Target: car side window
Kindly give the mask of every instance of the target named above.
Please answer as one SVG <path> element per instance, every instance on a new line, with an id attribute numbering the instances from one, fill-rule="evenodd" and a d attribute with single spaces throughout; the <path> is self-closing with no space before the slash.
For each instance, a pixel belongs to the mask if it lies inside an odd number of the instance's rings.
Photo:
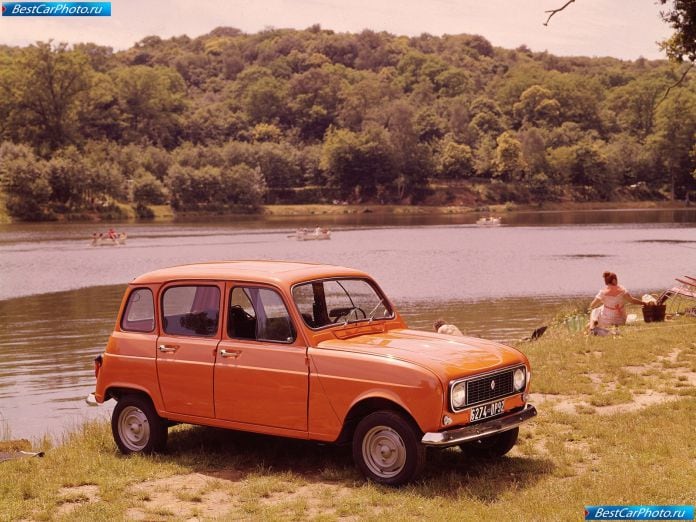
<path id="1" fill-rule="evenodd" d="M 134 332 L 151 332 L 155 329 L 154 312 L 154 301 L 152 291 L 147 288 L 139 288 L 132 291 L 129 296 L 122 318 L 121 325 L 122 330 Z"/>
<path id="2" fill-rule="evenodd" d="M 218 329 L 220 302 L 220 292 L 217 286 L 192 285 L 190 286 L 179 286 L 167 288 L 162 297 L 163 330 L 166 334 L 177 335 L 210 337 L 215 335 Z"/>
<path id="3" fill-rule="evenodd" d="M 228 322 L 228 334 L 231 338 L 288 343 L 294 342 L 296 333 L 285 304 L 279 294 L 275 291 L 267 288 L 247 287 L 236 287 L 231 291 Z"/>

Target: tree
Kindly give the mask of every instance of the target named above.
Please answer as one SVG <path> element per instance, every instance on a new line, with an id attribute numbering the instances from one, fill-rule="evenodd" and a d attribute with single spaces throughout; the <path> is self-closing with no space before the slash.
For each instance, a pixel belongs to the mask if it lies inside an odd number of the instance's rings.
<path id="1" fill-rule="evenodd" d="M 529 173 L 533 175 L 547 172 L 546 146 L 543 135 L 537 128 L 529 128 L 519 133 L 519 137 L 521 148 L 523 162 L 528 168 Z"/>
<path id="2" fill-rule="evenodd" d="M 133 187 L 133 199 L 136 203 L 145 204 L 161 205 L 167 202 L 167 193 L 165 188 L 161 181 L 148 172 L 143 171 L 141 175 L 136 178 Z"/>
<path id="3" fill-rule="evenodd" d="M 334 123 L 338 112 L 339 96 L 343 84 L 342 68 L 330 65 L 326 65 L 319 69 L 315 68 L 293 77 L 289 85 L 289 95 L 293 121 L 294 126 L 298 127 L 302 136 L 306 139 L 321 139 L 329 126 Z"/>
<path id="4" fill-rule="evenodd" d="M 495 175 L 507 181 L 520 180 L 523 178 L 526 166 L 522 156 L 522 147 L 514 132 L 510 131 L 506 131 L 497 138 L 497 145 L 493 163 Z"/>
<path id="5" fill-rule="evenodd" d="M 252 123 L 273 123 L 284 119 L 287 113 L 287 87 L 285 82 L 272 76 L 265 76 L 250 84 L 245 90 L 242 98 L 243 108 Z"/>
<path id="6" fill-rule="evenodd" d="M 519 101 L 513 107 L 513 114 L 520 124 L 529 124 L 537 126 L 547 124 L 553 124 L 557 122 L 561 109 L 560 103 L 554 98 L 551 91 L 539 85 L 534 85 L 523 92 Z"/>
<path id="7" fill-rule="evenodd" d="M 37 220 L 48 219 L 52 216 L 47 207 L 52 194 L 46 162 L 37 158 L 29 147 L 25 145 L 16 145 L 5 142 L 0 147 L 0 179 L 3 183 L 5 192 L 7 196 L 6 207 L 11 216 L 23 220 Z"/>
<path id="8" fill-rule="evenodd" d="M 694 167 L 693 158 L 690 154 L 696 132 L 696 94 L 684 89 L 680 89 L 659 106 L 656 113 L 655 132 L 648 139 L 648 145 L 653 151 L 659 165 L 664 169 L 670 189 L 670 198 L 674 200 L 677 189 L 682 187 L 691 181 L 691 174 Z"/>
<path id="9" fill-rule="evenodd" d="M 18 136 L 24 140 L 28 141 L 44 152 L 52 151 L 64 144 L 74 142 L 78 137 L 78 112 L 80 99 L 90 88 L 92 80 L 92 70 L 86 56 L 80 52 L 69 50 L 67 44 L 62 43 L 54 46 L 51 42 L 39 42 L 24 50 L 15 62 L 12 72 L 13 91 L 15 108 L 11 117 Z"/>
<path id="10" fill-rule="evenodd" d="M 204 210 L 209 211 L 216 211 L 236 209 L 255 210 L 261 203 L 266 189 L 263 177 L 258 169 L 254 169 L 243 163 L 229 168 L 222 169 L 208 165 L 197 169 L 175 165 L 170 170 L 167 180 L 171 197 L 172 206 L 175 210 L 186 211 Z"/>
<path id="11" fill-rule="evenodd" d="M 660 13 L 663 20 L 671 26 L 675 32 L 671 37 L 661 43 L 662 48 L 670 59 L 680 63 L 688 61 L 696 64 L 696 5 L 694 0 L 672 0 L 671 7 Z M 669 0 L 659 0 L 662 5 L 666 5 Z"/>
<path id="12" fill-rule="evenodd" d="M 340 191 L 343 198 L 351 198 L 360 202 L 365 195 L 375 193 L 378 185 L 384 186 L 394 181 L 397 175 L 391 154 L 389 153 L 388 140 L 384 130 L 375 127 L 365 132 L 357 133 L 343 129 L 333 130 L 329 132 L 324 142 L 320 165 L 325 172 L 331 186 L 337 187 Z"/>
<path id="13" fill-rule="evenodd" d="M 125 128 L 123 134 L 126 143 L 144 142 L 167 148 L 173 148 L 181 139 L 182 125 L 179 115 L 185 110 L 185 84 L 179 73 L 170 68 L 160 66 L 152 67 L 138 65 L 129 67 L 121 67 L 112 72 L 117 89 L 120 108 L 124 116 Z"/>
<path id="14" fill-rule="evenodd" d="M 470 177 L 474 174 L 473 156 L 471 148 L 467 145 L 457 143 L 450 138 L 443 140 L 441 146 L 441 150 L 438 159 L 438 166 L 437 170 L 440 177 L 447 179 L 462 179 Z"/>
<path id="15" fill-rule="evenodd" d="M 654 111 L 670 82 L 666 78 L 653 75 L 636 79 L 625 85 L 612 90 L 608 96 L 607 105 L 616 116 L 617 122 L 621 130 L 628 132 L 639 138 L 644 139 L 653 131 Z"/>
<path id="16" fill-rule="evenodd" d="M 495 101 L 489 98 L 483 97 L 479 97 L 474 99 L 470 106 L 469 111 L 472 116 L 469 127 L 470 132 L 479 140 L 484 136 L 494 138 L 502 133 L 506 127 L 501 110 Z"/>
<path id="17" fill-rule="evenodd" d="M 606 156 L 602 142 L 586 139 L 578 143 L 566 146 L 561 146 L 550 151 L 548 159 L 553 179 L 591 188 L 593 192 L 604 198 L 608 198 L 616 186 L 617 180 L 612 178 L 608 168 Z"/>
<path id="18" fill-rule="evenodd" d="M 51 188 L 51 202 L 60 205 L 65 209 L 69 211 L 81 210 L 85 206 L 90 180 L 90 173 L 86 167 L 84 160 L 75 147 L 71 146 L 58 152 L 48 163 L 48 177 Z"/>

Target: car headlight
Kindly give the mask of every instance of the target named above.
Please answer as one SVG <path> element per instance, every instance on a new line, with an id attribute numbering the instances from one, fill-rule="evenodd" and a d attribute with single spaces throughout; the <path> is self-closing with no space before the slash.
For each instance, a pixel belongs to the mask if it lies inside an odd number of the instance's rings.
<path id="1" fill-rule="evenodd" d="M 458 410 L 464 408 L 466 401 L 466 382 L 461 382 L 454 385 L 451 390 L 451 399 L 452 409 Z"/>
<path id="2" fill-rule="evenodd" d="M 513 383 L 515 391 L 521 391 L 524 389 L 526 382 L 526 376 L 524 368 L 519 368 L 515 370 L 513 377 Z"/>

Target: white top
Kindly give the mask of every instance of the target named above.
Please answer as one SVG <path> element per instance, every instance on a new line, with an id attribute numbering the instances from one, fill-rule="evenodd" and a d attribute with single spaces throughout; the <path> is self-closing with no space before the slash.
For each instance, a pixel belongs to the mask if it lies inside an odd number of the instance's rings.
<path id="1" fill-rule="evenodd" d="M 462 332 L 454 325 L 450 324 L 441 325 L 437 331 L 438 334 L 451 335 L 459 336 L 463 336 Z"/>

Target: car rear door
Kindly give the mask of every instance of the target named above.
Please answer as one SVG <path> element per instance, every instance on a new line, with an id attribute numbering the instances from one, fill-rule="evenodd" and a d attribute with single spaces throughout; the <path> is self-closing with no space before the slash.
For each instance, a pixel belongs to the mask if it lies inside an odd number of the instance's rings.
<path id="1" fill-rule="evenodd" d="M 215 418 L 213 391 L 213 378 L 217 346 L 219 342 L 221 326 L 220 313 L 225 284 L 203 281 L 175 282 L 164 287 L 160 293 L 161 333 L 157 341 L 157 366 L 159 383 L 166 410 L 175 413 L 208 418 Z"/>
<path id="2" fill-rule="evenodd" d="M 227 317 L 226 328 L 218 348 L 215 369 L 215 409 L 217 418 L 242 423 L 303 431 L 307 430 L 308 365 L 306 357 L 307 349 L 292 320 L 281 294 L 274 288 L 244 284 L 229 284 L 227 294 Z"/>

